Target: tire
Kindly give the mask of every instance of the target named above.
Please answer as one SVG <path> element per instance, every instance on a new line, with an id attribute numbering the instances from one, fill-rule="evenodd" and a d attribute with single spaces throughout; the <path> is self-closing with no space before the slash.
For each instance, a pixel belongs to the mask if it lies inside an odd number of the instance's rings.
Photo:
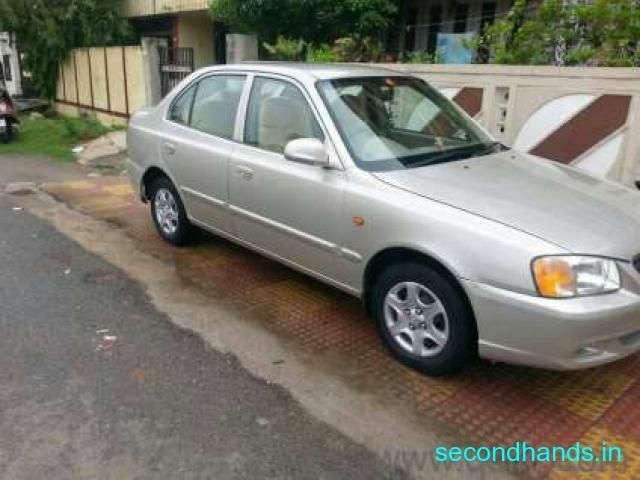
<path id="1" fill-rule="evenodd" d="M 462 370 L 477 354 L 477 331 L 473 315 L 462 293 L 444 274 L 421 263 L 406 262 L 391 265 L 384 270 L 374 283 L 371 294 L 371 310 L 380 336 L 384 345 L 397 360 L 410 367 L 432 376 L 441 376 L 453 374 Z"/>
<path id="2" fill-rule="evenodd" d="M 183 246 L 188 244 L 192 240 L 194 233 L 194 227 L 189 221 L 184 206 L 178 193 L 172 182 L 166 177 L 162 176 L 154 180 L 151 186 L 150 193 L 151 215 L 156 229 L 161 237 L 170 244 L 177 246 Z"/>

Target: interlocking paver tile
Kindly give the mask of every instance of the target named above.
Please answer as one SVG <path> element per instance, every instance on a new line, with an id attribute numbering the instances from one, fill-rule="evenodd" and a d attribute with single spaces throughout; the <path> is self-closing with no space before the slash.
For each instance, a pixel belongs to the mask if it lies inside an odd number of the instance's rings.
<path id="1" fill-rule="evenodd" d="M 607 429 L 600 427 L 594 427 L 588 431 L 580 441 L 581 445 L 592 447 L 594 455 L 600 456 L 604 440 L 608 446 L 620 447 L 623 457 L 621 463 L 617 462 L 618 457 L 615 452 L 608 454 L 608 458 L 616 460 L 612 462 L 606 462 L 598 458 L 596 462 L 584 463 L 563 463 L 555 466 L 551 473 L 550 478 L 555 480 L 637 480 L 640 476 L 640 443 L 634 441 Z"/>
<path id="2" fill-rule="evenodd" d="M 521 389 L 507 380 L 492 375 L 478 378 L 463 388 L 436 409 L 439 416 L 447 421 L 450 425 L 455 425 L 470 438 L 482 443 L 508 445 L 524 440 L 533 445 L 563 444 L 579 439 L 582 432 L 586 431 L 589 425 L 589 421 L 576 415 L 560 406 L 541 397 Z"/>
<path id="3" fill-rule="evenodd" d="M 640 406 L 639 402 L 640 396 L 640 381 L 636 381 L 631 388 L 613 402 L 611 406 L 603 416 L 601 420 L 601 424 L 611 431 L 616 432 L 636 442 L 640 443 Z"/>
<path id="4" fill-rule="evenodd" d="M 505 377 L 509 377 L 524 390 L 545 398 L 584 418 L 595 420 L 603 414 L 616 398 L 622 395 L 636 379 L 630 374 L 616 371 L 610 367 L 580 370 L 569 374 L 565 372 L 543 372 L 530 369 L 525 370 L 519 369 L 503 368 Z"/>

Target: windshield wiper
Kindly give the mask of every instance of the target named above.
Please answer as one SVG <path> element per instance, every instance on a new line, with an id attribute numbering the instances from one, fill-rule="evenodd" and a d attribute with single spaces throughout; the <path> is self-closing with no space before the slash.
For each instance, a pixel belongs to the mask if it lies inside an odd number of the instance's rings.
<path id="1" fill-rule="evenodd" d="M 495 141 L 486 144 L 482 144 L 486 147 L 485 148 L 473 154 L 472 157 L 476 157 L 488 155 L 493 153 L 497 153 L 508 150 L 510 148 L 499 142 Z"/>
<path id="2" fill-rule="evenodd" d="M 426 159 L 421 154 L 422 160 L 408 161 L 404 164 L 408 168 L 414 168 L 455 161 L 484 156 L 492 153 L 496 153 L 509 149 L 499 142 L 491 142 L 489 143 L 477 144 L 469 146 L 454 148 L 445 151 L 434 155 L 429 155 Z"/>

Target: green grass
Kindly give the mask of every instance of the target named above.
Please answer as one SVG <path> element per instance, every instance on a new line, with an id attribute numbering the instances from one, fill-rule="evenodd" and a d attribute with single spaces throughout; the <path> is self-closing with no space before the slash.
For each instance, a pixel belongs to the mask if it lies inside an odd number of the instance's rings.
<path id="1" fill-rule="evenodd" d="M 73 118 L 58 115 L 53 117 L 31 118 L 26 116 L 22 118 L 19 131 L 9 144 L 0 144 L 0 155 L 6 153 L 31 154 L 39 154 L 63 161 L 73 161 L 75 157 L 71 149 L 77 145 L 98 137 L 113 130 L 103 125 L 93 118 Z"/>

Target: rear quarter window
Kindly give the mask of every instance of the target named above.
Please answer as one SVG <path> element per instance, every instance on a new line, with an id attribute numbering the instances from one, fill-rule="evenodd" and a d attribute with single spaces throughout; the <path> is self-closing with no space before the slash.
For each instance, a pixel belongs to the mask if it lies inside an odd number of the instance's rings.
<path id="1" fill-rule="evenodd" d="M 189 124 L 191 108 L 194 96 L 196 85 L 192 85 L 179 96 L 170 107 L 168 119 L 174 122 L 185 125 Z"/>

